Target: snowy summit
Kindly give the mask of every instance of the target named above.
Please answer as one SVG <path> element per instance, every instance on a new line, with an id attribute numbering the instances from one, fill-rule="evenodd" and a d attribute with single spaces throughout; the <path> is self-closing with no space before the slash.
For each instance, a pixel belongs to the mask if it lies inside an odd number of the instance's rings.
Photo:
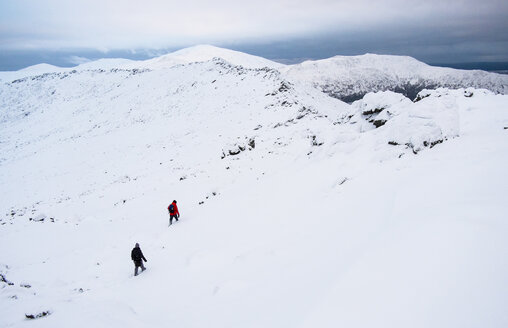
<path id="1" fill-rule="evenodd" d="M 506 197 L 508 154 L 508 75 L 432 67 L 408 57 L 366 55 L 284 65 L 251 55 L 210 46 L 197 46 L 145 61 L 101 60 L 69 68 L 41 65 L 14 72 L 0 72 L 0 248 L 0 326 L 15 327 L 397 327 L 507 327 L 508 230 Z M 177 199 L 179 216 L 169 224 L 172 201 Z"/>

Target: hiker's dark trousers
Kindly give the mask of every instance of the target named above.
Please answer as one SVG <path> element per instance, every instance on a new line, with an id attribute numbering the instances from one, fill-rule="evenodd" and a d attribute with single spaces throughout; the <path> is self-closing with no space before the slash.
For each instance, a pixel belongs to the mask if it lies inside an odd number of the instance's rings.
<path id="1" fill-rule="evenodd" d="M 142 261 L 134 261 L 135 266 L 134 275 L 137 276 L 138 272 L 138 268 L 141 267 L 142 271 L 145 271 L 146 269 L 144 266 Z"/>
<path id="2" fill-rule="evenodd" d="M 172 215 L 170 215 L 170 224 L 172 224 L 173 219 L 177 219 L 175 220 L 178 221 L 178 215 L 176 214 Z"/>

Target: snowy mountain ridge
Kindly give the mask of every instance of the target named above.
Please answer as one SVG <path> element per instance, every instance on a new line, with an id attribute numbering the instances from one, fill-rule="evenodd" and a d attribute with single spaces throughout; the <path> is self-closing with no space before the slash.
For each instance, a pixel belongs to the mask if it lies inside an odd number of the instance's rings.
<path id="1" fill-rule="evenodd" d="M 351 105 L 329 96 L 302 79 L 293 79 L 283 68 L 235 65 L 212 54 L 213 58 L 165 66 L 112 68 L 110 60 L 88 65 L 94 69 L 72 70 L 26 77 L 0 84 L 0 248 L 0 325 L 10 327 L 168 327 L 376 327 L 506 327 L 508 252 L 505 192 L 508 157 L 508 97 L 481 88 L 422 90 L 414 101 L 393 91 L 369 93 Z M 134 278 L 130 250 L 138 241 L 147 259 L 147 271 Z M 175 198 L 178 202 L 181 220 L 168 228 L 167 206 Z"/>
<path id="2" fill-rule="evenodd" d="M 106 58 L 88 62 L 73 67 L 65 68 L 47 64 L 41 64 L 35 65 L 16 71 L 8 71 L 0 72 L 0 81 L 9 82 L 13 80 L 49 73 L 91 70 L 134 69 L 161 69 L 170 68 L 174 66 L 199 62 L 209 61 L 216 57 L 227 61 L 234 65 L 242 66 L 246 68 L 262 68 L 266 67 L 275 68 L 282 68 L 284 65 L 259 57 L 227 49 L 206 45 L 199 45 L 179 50 L 165 55 L 150 59 L 138 61 L 120 58 Z"/>
<path id="3" fill-rule="evenodd" d="M 309 61 L 296 65 L 289 66 L 286 73 L 289 79 L 304 81 L 319 88 L 324 92 L 334 97 L 347 101 L 353 101 L 362 98 L 366 93 L 389 90 L 402 93 L 413 100 L 417 93 L 424 89 L 434 89 L 440 87 L 444 87 L 453 89 L 469 87 L 488 89 L 496 93 L 508 94 L 508 76 L 476 70 L 471 71 L 431 66 L 407 56 L 399 56 L 367 54 L 360 56 L 336 56 L 329 59 Z"/>
<path id="4" fill-rule="evenodd" d="M 234 65 L 250 68 L 260 68 L 267 67 L 279 70 L 284 74 L 285 78 L 296 83 L 305 83 L 315 87 L 333 97 L 349 102 L 360 99 L 369 92 L 386 91 L 399 92 L 413 100 L 422 89 L 435 89 L 439 87 L 444 87 L 453 89 L 470 87 L 487 89 L 500 94 L 508 94 L 508 76 L 476 70 L 462 70 L 430 66 L 411 57 L 403 56 L 368 54 L 357 56 L 337 56 L 327 59 L 305 62 L 293 65 L 284 65 L 256 56 L 208 45 L 199 45 L 193 47 L 182 49 L 166 55 L 143 61 L 137 61 L 122 59 L 103 59 L 82 64 L 72 68 L 60 68 L 50 65 L 43 66 L 38 65 L 15 72 L 0 72 L 0 81 L 9 82 L 13 80 L 44 73 L 105 69 L 161 69 L 170 68 L 177 65 L 208 61 L 214 58 L 220 58 Z"/>

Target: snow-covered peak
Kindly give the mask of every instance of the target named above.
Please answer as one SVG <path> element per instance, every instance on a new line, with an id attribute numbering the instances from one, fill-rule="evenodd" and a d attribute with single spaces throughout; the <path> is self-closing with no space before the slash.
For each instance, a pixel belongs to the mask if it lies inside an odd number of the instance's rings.
<path id="1" fill-rule="evenodd" d="M 379 55 L 375 54 L 366 54 L 355 56 L 344 56 L 338 55 L 330 58 L 318 60 L 310 60 L 297 64 L 289 66 L 285 69 L 290 75 L 312 76 L 316 79 L 319 78 L 324 79 L 332 77 L 336 75 L 342 75 L 349 76 L 353 74 L 357 75 L 360 70 L 367 72 L 372 70 L 384 72 L 389 72 L 390 74 L 405 73 L 409 70 L 413 72 L 419 72 L 430 67 L 430 66 L 411 57 L 405 56 Z"/>
<path id="2" fill-rule="evenodd" d="M 427 77 L 436 77 L 448 73 L 460 71 L 455 69 L 430 66 L 412 57 L 406 56 L 365 54 L 356 56 L 336 56 L 326 59 L 305 62 L 287 67 L 288 74 L 307 78 L 311 77 L 315 80 L 334 80 L 337 76 L 354 78 L 358 79 L 363 77 L 368 78 L 374 74 L 384 74 L 391 77 L 423 75 Z"/>
<path id="3" fill-rule="evenodd" d="M 365 54 L 358 56 L 337 56 L 323 60 L 309 61 L 287 67 L 283 70 L 288 79 L 306 82 L 318 87 L 323 91 L 334 97 L 347 101 L 353 101 L 361 98 L 369 92 L 383 91 L 388 90 L 399 92 L 413 99 L 418 92 L 424 89 L 433 89 L 437 87 L 460 88 L 468 87 L 483 88 L 502 94 L 508 93 L 508 75 L 504 75 L 476 70 L 462 70 L 430 66 L 411 57 L 405 56 Z"/>
<path id="4" fill-rule="evenodd" d="M 19 72 L 23 72 L 33 74 L 31 73 L 37 74 L 41 74 L 49 72 L 55 72 L 63 70 L 64 68 L 45 63 L 40 63 L 42 64 L 38 64 L 27 67 L 19 70 Z"/>
<path id="5" fill-rule="evenodd" d="M 138 67 L 153 69 L 166 68 L 181 64 L 185 64 L 195 62 L 202 62 L 211 60 L 214 58 L 220 58 L 232 64 L 245 67 L 246 68 L 261 68 L 265 67 L 274 68 L 281 68 L 283 65 L 258 56 L 251 55 L 241 52 L 217 47 L 209 45 L 198 45 L 192 47 L 186 48 L 155 58 L 138 63 Z"/>

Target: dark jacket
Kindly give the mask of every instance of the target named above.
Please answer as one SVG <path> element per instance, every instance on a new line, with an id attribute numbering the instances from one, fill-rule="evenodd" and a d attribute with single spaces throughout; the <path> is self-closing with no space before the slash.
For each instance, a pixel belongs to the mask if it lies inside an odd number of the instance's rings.
<path id="1" fill-rule="evenodd" d="M 131 253 L 131 257 L 134 262 L 141 262 L 141 260 L 147 261 L 142 252 L 140 248 L 138 247 L 134 247 Z"/>

